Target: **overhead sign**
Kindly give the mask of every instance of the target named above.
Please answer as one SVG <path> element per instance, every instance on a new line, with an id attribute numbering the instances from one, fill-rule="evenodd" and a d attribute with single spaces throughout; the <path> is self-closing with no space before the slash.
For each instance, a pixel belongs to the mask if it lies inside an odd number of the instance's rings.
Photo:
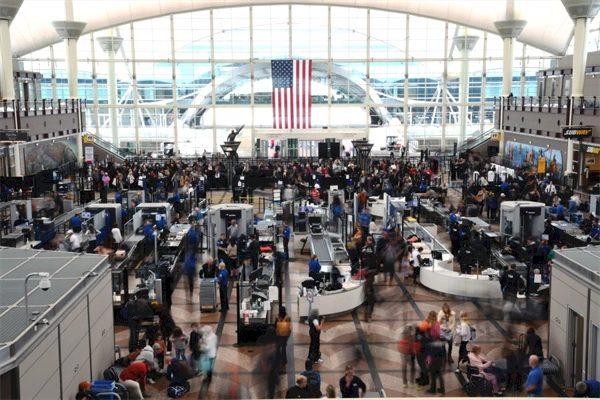
<path id="1" fill-rule="evenodd" d="M 93 144 L 94 142 L 94 138 L 92 134 L 84 134 L 83 136 L 83 140 L 85 144 Z"/>
<path id="2" fill-rule="evenodd" d="M 491 134 L 490 140 L 492 141 L 496 141 L 498 142 L 502 140 L 502 131 L 493 131 Z"/>
<path id="3" fill-rule="evenodd" d="M 562 128 L 562 133 L 564 138 L 574 138 L 581 139 L 591 137 L 593 133 L 593 127 L 589 126 L 566 126 Z"/>
<path id="4" fill-rule="evenodd" d="M 27 142 L 28 138 L 28 131 L 20 130 L 0 130 L 0 142 L 6 143 L 10 143 Z"/>

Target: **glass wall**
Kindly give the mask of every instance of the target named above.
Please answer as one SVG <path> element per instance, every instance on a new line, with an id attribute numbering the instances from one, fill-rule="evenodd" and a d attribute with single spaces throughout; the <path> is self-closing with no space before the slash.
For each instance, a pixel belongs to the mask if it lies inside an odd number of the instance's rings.
<path id="1" fill-rule="evenodd" d="M 177 140 L 182 155 L 215 151 L 233 127 L 245 124 L 240 152 L 247 155 L 253 151 L 255 139 L 278 133 L 273 130 L 271 59 L 314 59 L 311 88 L 313 129 L 283 132 L 283 138 L 297 139 L 310 134 L 309 140 L 322 138 L 368 137 L 376 152 L 390 141 L 418 141 L 422 146 L 428 138 L 439 147 L 450 148 L 457 141 L 460 124 L 466 125 L 466 138 L 492 127 L 494 98 L 502 93 L 502 40 L 494 34 L 469 29 L 469 34 L 480 38 L 470 52 L 459 52 L 452 39 L 465 29 L 453 23 L 373 9 L 293 4 L 221 8 L 164 16 L 131 23 L 81 37 L 78 42 L 79 72 L 79 96 L 87 102 L 87 129 L 113 142 L 113 128 L 118 130 L 119 146 L 131 148 L 139 136 L 138 151 L 159 151 L 163 141 Z M 43 73 L 42 97 L 64 98 L 69 97 L 64 44 L 57 44 L 21 58 L 25 69 Z M 549 67 L 552 57 L 539 50 L 519 44 L 515 48 L 516 58 L 512 93 L 527 96 L 536 94 L 536 71 Z M 118 36 L 124 39 L 121 48 L 113 55 L 104 52 L 97 41 L 101 36 Z M 117 104 L 109 104 L 109 84 L 116 86 Z M 111 110 L 117 108 L 116 127 L 111 126 Z M 466 108 L 466 121 L 460 121 L 461 108 Z M 108 76 L 114 63 L 114 83 Z M 468 85 L 460 85 L 461 79 L 468 79 Z M 461 76 L 467 65 L 468 76 Z"/>

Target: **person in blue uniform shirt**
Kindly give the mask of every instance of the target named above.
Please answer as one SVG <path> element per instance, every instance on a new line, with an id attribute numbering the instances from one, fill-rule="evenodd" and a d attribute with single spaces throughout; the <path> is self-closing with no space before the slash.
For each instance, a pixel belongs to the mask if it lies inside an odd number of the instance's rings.
<path id="1" fill-rule="evenodd" d="M 148 241 L 153 241 L 154 239 L 154 231 L 153 226 L 151 220 L 146 220 L 146 221 L 143 227 L 143 231 L 144 235 Z"/>
<path id="2" fill-rule="evenodd" d="M 217 255 L 217 259 L 221 262 L 225 262 L 227 258 L 227 249 L 228 243 L 224 233 L 220 234 L 220 239 L 216 241 Z"/>
<path id="3" fill-rule="evenodd" d="M 181 200 L 180 196 L 178 192 L 175 192 L 174 195 L 168 198 L 167 201 L 168 202 L 176 204 L 178 204 L 182 201 Z"/>
<path id="4" fill-rule="evenodd" d="M 589 236 L 593 239 L 595 240 L 599 240 L 600 238 L 600 227 L 598 218 L 595 218 L 592 223 L 592 225 Z"/>
<path id="5" fill-rule="evenodd" d="M 117 204 L 121 204 L 122 198 L 121 189 L 119 189 L 115 194 L 115 203 Z"/>
<path id="6" fill-rule="evenodd" d="M 221 308 L 221 312 L 226 312 L 229 308 L 227 296 L 228 276 L 229 274 L 227 270 L 224 262 L 219 263 L 219 272 L 218 279 L 220 298 Z"/>
<path id="7" fill-rule="evenodd" d="M 567 210 L 564 206 L 562 202 L 557 206 L 557 212 L 556 210 L 557 216 L 557 220 L 565 220 L 565 218 Z"/>
<path id="8" fill-rule="evenodd" d="M 596 380 L 587 380 L 578 382 L 575 386 L 575 391 L 572 397 L 579 398 L 587 397 L 590 398 L 600 398 L 600 382 Z"/>
<path id="9" fill-rule="evenodd" d="M 187 235 L 188 249 L 194 254 L 198 252 L 199 240 L 199 236 L 197 232 L 192 228 L 188 231 Z"/>
<path id="10" fill-rule="evenodd" d="M 285 222 L 283 222 L 283 231 L 282 235 L 283 241 L 283 247 L 284 253 L 283 257 L 287 259 L 289 259 L 289 242 L 291 235 L 291 229 L 289 225 Z"/>
<path id="11" fill-rule="evenodd" d="M 321 281 L 320 272 L 322 268 L 318 259 L 318 256 L 315 254 L 313 254 L 311 259 L 308 264 L 309 268 L 309 276 L 315 280 L 316 281 Z"/>
<path id="12" fill-rule="evenodd" d="M 71 229 L 76 233 L 81 232 L 81 229 L 82 221 L 80 217 L 80 215 L 82 214 L 78 213 L 71 219 Z"/>

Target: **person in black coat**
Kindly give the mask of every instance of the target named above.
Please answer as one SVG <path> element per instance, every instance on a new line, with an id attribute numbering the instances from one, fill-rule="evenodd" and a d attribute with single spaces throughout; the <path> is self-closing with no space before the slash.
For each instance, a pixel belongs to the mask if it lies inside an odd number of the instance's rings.
<path id="1" fill-rule="evenodd" d="M 248 252 L 252 261 L 253 269 L 254 270 L 258 268 L 258 264 L 260 252 L 260 246 L 257 239 L 255 235 L 250 235 L 250 241 L 248 244 Z"/>
<path id="2" fill-rule="evenodd" d="M 288 389 L 286 395 L 286 399 L 301 398 L 311 398 L 311 394 L 307 389 L 307 377 L 300 375 L 296 380 L 296 385 Z"/>
<path id="3" fill-rule="evenodd" d="M 524 347 L 523 352 L 527 359 L 532 355 L 537 355 L 541 361 L 543 358 L 543 349 L 541 337 L 535 333 L 535 328 L 529 328 L 526 333 Z"/>

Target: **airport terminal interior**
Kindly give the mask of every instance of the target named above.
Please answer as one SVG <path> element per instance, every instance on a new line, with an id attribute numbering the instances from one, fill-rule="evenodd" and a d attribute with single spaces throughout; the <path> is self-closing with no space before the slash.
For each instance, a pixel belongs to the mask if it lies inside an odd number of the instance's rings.
<path id="1" fill-rule="evenodd" d="M 600 81 L 600 0 L 396 0 L 211 1 L 207 0 L 0 0 L 0 399 L 189 399 L 475 397 L 600 397 Z"/>

